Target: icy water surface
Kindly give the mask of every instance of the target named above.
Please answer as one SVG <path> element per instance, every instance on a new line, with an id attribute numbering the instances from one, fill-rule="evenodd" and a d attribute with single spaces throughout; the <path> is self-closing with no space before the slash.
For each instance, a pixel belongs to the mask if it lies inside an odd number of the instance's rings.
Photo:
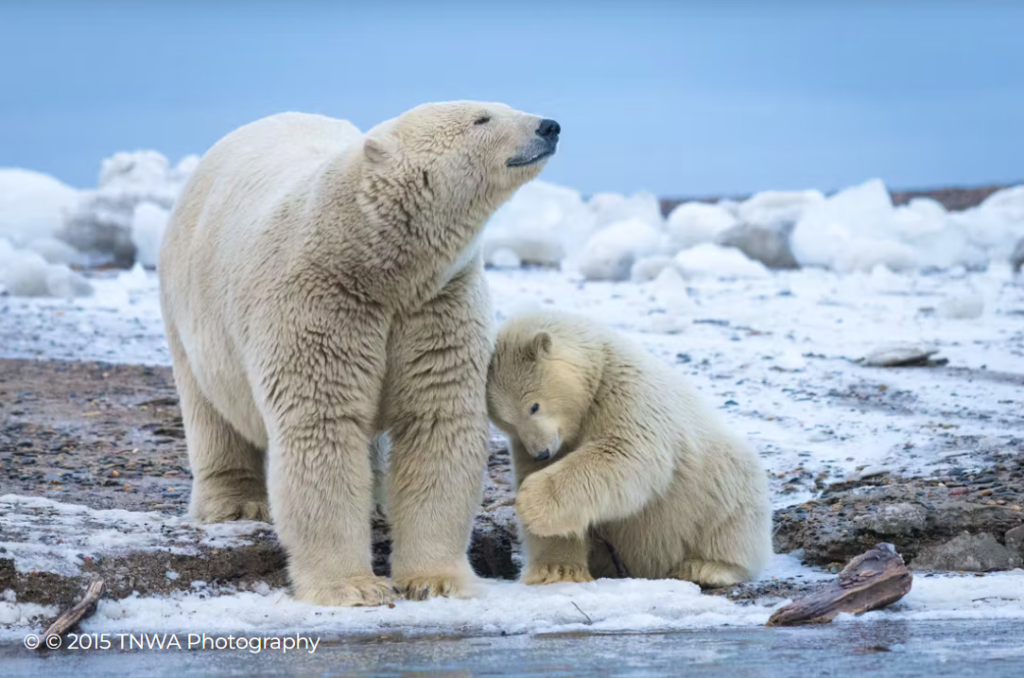
<path id="1" fill-rule="evenodd" d="M 251 653 L 234 651 L 57 652 L 42 657 L 7 642 L 0 646 L 0 665 L 4 676 L 35 676 L 89 678 L 140 675 L 181 678 L 192 676 L 379 676 L 395 678 L 417 676 L 583 677 L 714 676 L 779 678 L 817 676 L 870 676 L 884 678 L 956 676 L 960 678 L 1018 678 L 1024 674 L 1024 638 L 1017 623 L 975 620 L 960 622 L 917 622 L 843 623 L 820 627 L 724 629 L 638 635 L 531 635 L 500 637 L 446 638 L 435 637 L 335 639 L 324 637 L 314 654 L 303 651 Z"/>

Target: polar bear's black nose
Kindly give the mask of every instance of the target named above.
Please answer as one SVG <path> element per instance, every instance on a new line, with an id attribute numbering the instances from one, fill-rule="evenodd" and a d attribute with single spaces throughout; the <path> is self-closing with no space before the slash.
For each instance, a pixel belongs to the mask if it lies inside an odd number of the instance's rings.
<path id="1" fill-rule="evenodd" d="M 550 119 L 543 119 L 540 123 L 536 133 L 539 136 L 545 138 L 553 139 L 557 138 L 560 133 L 560 126 L 557 121 Z"/>
<path id="2" fill-rule="evenodd" d="M 535 455 L 535 461 L 544 461 L 550 458 L 550 450 L 546 449 L 539 452 Z"/>

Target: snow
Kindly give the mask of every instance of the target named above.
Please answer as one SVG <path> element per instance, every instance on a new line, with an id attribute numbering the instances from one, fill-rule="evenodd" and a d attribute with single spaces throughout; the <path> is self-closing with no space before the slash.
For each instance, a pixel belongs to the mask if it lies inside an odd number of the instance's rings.
<path id="1" fill-rule="evenodd" d="M 655 227 L 639 218 L 632 218 L 609 225 L 596 233 L 587 241 L 578 263 L 578 269 L 586 280 L 601 281 L 621 281 L 629 279 L 633 265 L 640 258 L 656 254 L 662 247 L 662 233 Z"/>
<path id="2" fill-rule="evenodd" d="M 227 547 L 247 543 L 245 537 L 270 529 L 269 525 L 253 521 L 241 521 L 211 525 L 193 525 L 184 517 L 168 517 L 158 513 L 136 512 L 118 509 L 99 510 L 80 505 L 68 504 L 45 498 L 9 495 L 0 496 L 0 523 L 5 541 L 0 541 L 5 557 L 12 558 L 19 572 L 50 572 L 67 576 L 79 575 L 83 557 L 107 557 L 129 552 L 160 550 L 180 554 L 195 552 L 194 544 Z"/>
<path id="3" fill-rule="evenodd" d="M 717 236 L 739 223 L 736 217 L 727 210 L 717 205 L 698 202 L 685 202 L 674 208 L 668 218 L 668 230 L 672 243 L 677 250 L 713 242 Z"/>
<path id="4" fill-rule="evenodd" d="M 1018 569 L 1008 572 L 988 573 L 983 576 L 972 574 L 917 574 L 914 579 L 912 589 L 903 599 L 887 610 L 867 613 L 858 617 L 842 615 L 834 621 L 841 622 L 854 619 L 873 621 L 885 619 L 922 621 L 929 620 L 998 619 L 1016 620 L 1024 618 L 1024 570 Z"/>
<path id="5" fill-rule="evenodd" d="M 705 243 L 679 252 L 675 258 L 675 264 L 683 275 L 690 277 L 712 276 L 722 278 L 759 278 L 769 276 L 770 272 L 763 264 L 750 259 L 737 248 L 723 247 L 709 243 Z"/>
<path id="6" fill-rule="evenodd" d="M 229 585 L 213 586 L 203 581 L 184 582 L 185 589 L 173 594 L 100 600 L 96 614 L 82 622 L 81 633 L 164 632 L 265 632 L 320 631 L 342 634 L 372 633 L 396 628 L 413 633 L 465 634 L 599 632 L 648 632 L 726 626 L 760 626 L 787 600 L 768 597 L 744 603 L 702 593 L 696 584 L 675 580 L 626 580 L 530 587 L 511 581 L 480 580 L 472 597 L 460 599 L 436 598 L 421 602 L 398 600 L 391 606 L 367 608 L 327 608 L 294 600 L 287 592 L 258 582 L 243 590 Z M 0 517 L 6 533 L 18 538 L 0 545 L 14 556 L 19 571 L 47 571 L 75 575 L 83 556 L 115 556 L 125 550 L 187 551 L 180 544 L 196 542 L 224 547 L 238 544 L 269 525 L 251 522 L 204 526 L 191 525 L 183 518 L 120 510 L 100 510 L 38 498 L 7 495 L 0 497 Z M 911 593 L 890 609 L 867 614 L 863 619 L 905 619 L 1024 618 L 1024 570 L 979 577 L 916 575 Z M 42 618 L 56 615 L 57 609 L 18 602 L 12 590 L 0 594 L 0 640 L 20 637 L 27 629 L 39 630 Z M 758 581 L 782 580 L 809 583 L 832 580 L 830 573 L 800 565 L 800 554 L 775 555 Z M 164 576 L 172 582 L 181 574 L 169 569 Z"/>
<path id="7" fill-rule="evenodd" d="M 34 238 L 53 236 L 63 227 L 64 211 L 74 202 L 77 191 L 54 178 L 41 173 L 19 168 L 0 168 L 0 238 L 5 238 L 18 248 Z"/>

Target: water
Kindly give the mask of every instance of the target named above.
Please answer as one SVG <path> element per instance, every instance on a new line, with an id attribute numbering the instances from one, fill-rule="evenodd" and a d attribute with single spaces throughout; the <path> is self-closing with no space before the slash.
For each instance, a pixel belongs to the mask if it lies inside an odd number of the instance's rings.
<path id="1" fill-rule="evenodd" d="M 545 635 L 494 637 L 324 638 L 313 655 L 305 651 L 248 653 L 244 651 L 63 651 L 40 655 L 6 642 L 0 648 L 0 675 L 87 678 L 135 676 L 186 678 L 194 676 L 301 676 L 462 677 L 469 676 L 570 678 L 575 677 L 728 676 L 732 678 L 806 678 L 810 676 L 872 676 L 876 678 L 944 677 L 1019 678 L 1024 675 L 1024 633 L 1016 621 L 969 621 L 949 622 L 893 622 L 847 623 L 817 627 L 724 629 L 637 635 Z"/>

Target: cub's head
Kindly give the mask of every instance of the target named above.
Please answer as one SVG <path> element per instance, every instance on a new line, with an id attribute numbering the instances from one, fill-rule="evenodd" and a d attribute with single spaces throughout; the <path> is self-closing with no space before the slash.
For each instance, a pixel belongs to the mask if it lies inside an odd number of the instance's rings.
<path id="1" fill-rule="evenodd" d="M 565 444 L 576 440 L 582 422 L 590 406 L 593 395 L 592 371 L 587 364 L 588 358 L 578 345 L 552 328 L 528 320 L 509 322 L 499 333 L 489 366 L 487 385 L 487 400 L 489 416 L 498 428 L 519 439 L 533 458 L 540 461 L 552 458 L 560 452 Z"/>
<path id="2" fill-rule="evenodd" d="M 549 157 L 555 153 L 561 128 L 556 121 L 518 111 L 499 103 L 459 101 L 421 105 L 368 131 L 362 148 L 370 170 L 392 183 L 415 191 L 435 204 L 455 208 L 463 206 L 480 210 L 488 215 L 525 183 L 538 175 Z"/>

